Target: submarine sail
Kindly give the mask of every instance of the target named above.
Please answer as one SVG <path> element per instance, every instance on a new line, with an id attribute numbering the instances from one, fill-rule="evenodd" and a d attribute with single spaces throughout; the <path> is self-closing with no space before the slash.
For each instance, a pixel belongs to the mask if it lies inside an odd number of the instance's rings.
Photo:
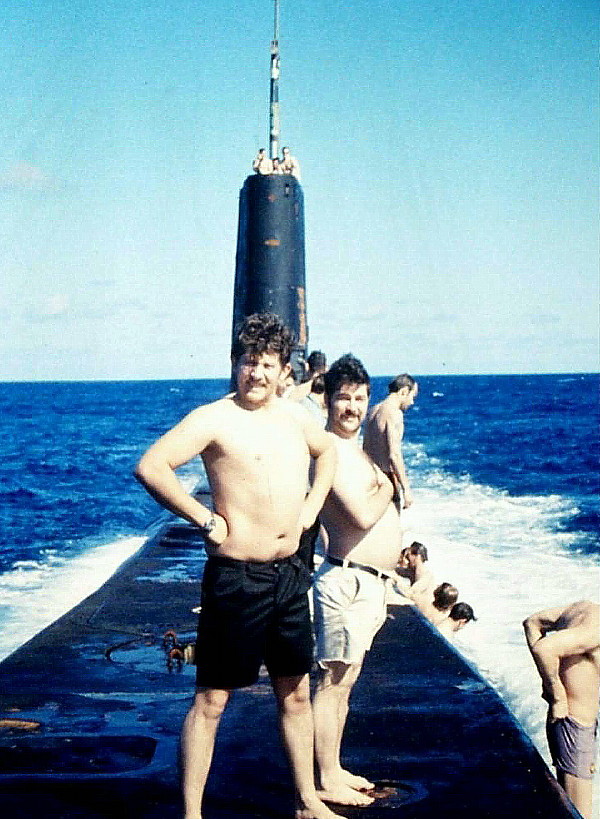
<path id="1" fill-rule="evenodd" d="M 258 171 L 247 177 L 240 192 L 232 330 L 247 316 L 257 312 L 274 312 L 293 330 L 296 342 L 292 357 L 292 365 L 297 374 L 301 371 L 301 360 L 306 356 L 308 333 L 306 314 L 305 277 L 304 198 L 301 184 L 293 173 L 266 173 Z M 275 16 L 274 37 L 271 43 L 269 142 L 271 169 L 273 160 L 279 157 L 279 0 L 275 0 Z"/>

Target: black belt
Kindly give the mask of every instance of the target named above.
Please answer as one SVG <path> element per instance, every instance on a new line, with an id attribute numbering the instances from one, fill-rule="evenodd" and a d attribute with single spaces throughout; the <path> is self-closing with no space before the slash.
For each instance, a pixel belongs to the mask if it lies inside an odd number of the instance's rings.
<path id="1" fill-rule="evenodd" d="M 329 563 L 336 566 L 347 567 L 361 570 L 369 573 L 381 579 L 388 580 L 392 578 L 392 575 L 381 571 L 371 566 L 354 562 L 354 561 L 347 559 L 343 559 L 327 555 L 325 559 Z"/>

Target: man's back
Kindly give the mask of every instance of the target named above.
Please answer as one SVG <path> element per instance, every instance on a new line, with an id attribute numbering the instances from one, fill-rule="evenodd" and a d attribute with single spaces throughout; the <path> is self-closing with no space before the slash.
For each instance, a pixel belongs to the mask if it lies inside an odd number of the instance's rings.
<path id="1" fill-rule="evenodd" d="M 364 426 L 363 449 L 384 472 L 389 472 L 391 455 L 388 432 L 390 428 L 398 439 L 398 424 L 402 418 L 402 412 L 393 410 L 385 400 L 371 408 Z"/>

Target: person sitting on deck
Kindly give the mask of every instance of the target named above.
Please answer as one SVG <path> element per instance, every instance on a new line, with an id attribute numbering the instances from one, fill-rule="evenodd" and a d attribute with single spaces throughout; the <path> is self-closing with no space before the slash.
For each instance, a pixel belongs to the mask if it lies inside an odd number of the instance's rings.
<path id="1" fill-rule="evenodd" d="M 408 577 L 411 586 L 407 589 L 403 589 L 403 593 L 417 605 L 425 606 L 432 598 L 437 583 L 430 569 L 425 564 L 428 560 L 428 551 L 426 546 L 415 540 L 410 546 L 402 549 L 400 560 L 395 571 L 402 577 Z"/>
<path id="2" fill-rule="evenodd" d="M 436 587 L 433 591 L 432 596 L 429 600 L 424 599 L 420 597 L 416 603 L 417 607 L 433 625 L 438 626 L 447 618 L 453 605 L 458 601 L 458 592 L 457 588 L 448 582 L 444 582 Z"/>
<path id="3" fill-rule="evenodd" d="M 265 149 L 261 147 L 252 163 L 252 167 L 255 172 L 263 175 L 267 175 L 273 173 L 273 162 L 266 156 Z"/>
<path id="4" fill-rule="evenodd" d="M 338 804 L 367 806 L 374 800 L 365 792 L 375 787 L 368 780 L 343 768 L 341 764 L 341 742 L 348 712 L 349 698 L 374 637 L 386 619 L 386 595 L 388 583 L 394 576 L 401 545 L 400 520 L 391 501 L 393 488 L 390 481 L 362 450 L 359 440 L 360 428 L 368 407 L 370 379 L 360 361 L 351 355 L 345 355 L 333 364 L 324 377 L 328 416 L 327 429 L 333 433 L 339 461 L 332 487 L 321 512 L 321 520 L 328 537 L 326 557 L 314 576 L 315 628 L 320 675 L 314 697 L 315 749 L 321 798 Z"/>
<path id="5" fill-rule="evenodd" d="M 526 619 L 523 625 L 528 646 L 542 681 L 542 697 L 549 705 L 546 727 L 548 744 L 559 782 L 584 819 L 592 819 L 593 787 L 597 746 L 598 712 L 598 701 L 600 690 L 600 605 L 589 601 L 579 601 L 566 606 L 560 606 L 537 612 Z"/>
<path id="6" fill-rule="evenodd" d="M 232 349 L 236 392 L 193 411 L 149 449 L 138 464 L 135 475 L 157 501 L 198 527 L 204 537 L 208 557 L 203 576 L 197 644 L 196 694 L 182 731 L 182 779 L 185 819 L 201 819 L 201 804 L 213 753 L 218 726 L 233 689 L 249 686 L 257 682 L 262 661 L 267 667 L 276 696 L 281 732 L 292 770 L 297 796 L 296 819 L 333 819 L 335 815 L 317 796 L 314 780 L 313 727 L 308 676 L 313 664 L 313 638 L 308 596 L 310 573 L 297 554 L 301 532 L 312 526 L 331 486 L 337 458 L 332 438 L 297 404 L 276 397 L 277 384 L 288 370 L 293 338 L 289 330 L 275 314 L 249 315 L 235 333 Z M 185 491 L 174 470 L 198 455 L 202 457 L 211 488 L 214 512 Z M 312 455 L 314 467 L 311 487 L 307 494 L 309 462 Z"/>
<path id="7" fill-rule="evenodd" d="M 474 614 L 473 608 L 467 603 L 463 602 L 457 602 L 452 607 L 448 615 L 437 627 L 440 632 L 448 639 L 461 629 L 471 621 L 476 621 L 477 619 Z"/>

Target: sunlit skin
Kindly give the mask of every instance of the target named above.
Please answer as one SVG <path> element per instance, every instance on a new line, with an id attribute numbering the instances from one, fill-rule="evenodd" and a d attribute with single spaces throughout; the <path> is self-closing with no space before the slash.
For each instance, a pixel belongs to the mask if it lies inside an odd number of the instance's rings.
<path id="1" fill-rule="evenodd" d="M 277 397 L 277 387 L 289 370 L 276 353 L 266 352 L 257 355 L 245 353 L 235 364 L 236 392 L 193 411 L 149 449 L 136 468 L 136 477 L 162 505 L 200 527 L 210 519 L 212 511 L 186 492 L 173 470 L 200 454 L 211 486 L 216 525 L 205 543 L 207 552 L 241 560 L 269 561 L 296 553 L 301 532 L 313 524 L 332 483 L 336 457 L 331 438 L 299 405 Z M 272 678 L 284 746 L 290 762 L 296 788 L 296 819 L 333 819 L 335 815 L 316 794 L 313 772 L 313 723 L 309 692 L 309 680 L 308 676 Z M 219 723 L 230 696 L 230 690 L 199 688 L 182 730 L 182 784 L 186 819 L 202 819 L 201 806 Z M 312 456 L 314 465 L 312 484 L 307 494 L 309 463 Z"/>
<path id="2" fill-rule="evenodd" d="M 600 605 L 587 601 L 580 601 L 566 606 L 544 610 L 530 616 L 523 623 L 527 642 L 542 682 L 542 696 L 549 704 L 549 721 L 554 722 L 569 716 L 582 726 L 595 726 L 598 713 L 598 699 L 600 691 Z M 579 777 L 557 768 L 557 778 L 584 819 L 592 819 L 593 779 Z"/>
<path id="3" fill-rule="evenodd" d="M 322 510 L 321 519 L 329 537 L 328 554 L 333 557 L 350 559 L 379 568 L 392 574 L 398 560 L 401 539 L 398 516 L 391 501 L 392 484 L 360 448 L 359 429 L 368 409 L 369 393 L 366 384 L 341 384 L 328 401 L 328 416 L 327 429 L 333 433 L 338 455 L 338 466 L 331 491 Z M 373 788 L 373 784 L 366 779 L 343 768 L 340 759 L 342 737 L 349 709 L 349 697 L 362 668 L 362 658 L 357 663 L 332 660 L 321 661 L 321 674 L 314 697 L 315 747 L 320 788 L 319 793 L 323 799 L 340 804 L 366 806 L 372 803 L 373 798 L 363 791 Z"/>
<path id="4" fill-rule="evenodd" d="M 412 494 L 402 454 L 402 441 L 404 433 L 404 412 L 412 407 L 418 395 L 418 385 L 414 384 L 412 388 L 405 386 L 396 392 L 392 392 L 381 402 L 373 407 L 368 416 L 364 433 L 364 449 L 375 462 L 393 482 L 396 489 L 402 489 L 403 508 L 409 508 L 413 502 Z"/>

